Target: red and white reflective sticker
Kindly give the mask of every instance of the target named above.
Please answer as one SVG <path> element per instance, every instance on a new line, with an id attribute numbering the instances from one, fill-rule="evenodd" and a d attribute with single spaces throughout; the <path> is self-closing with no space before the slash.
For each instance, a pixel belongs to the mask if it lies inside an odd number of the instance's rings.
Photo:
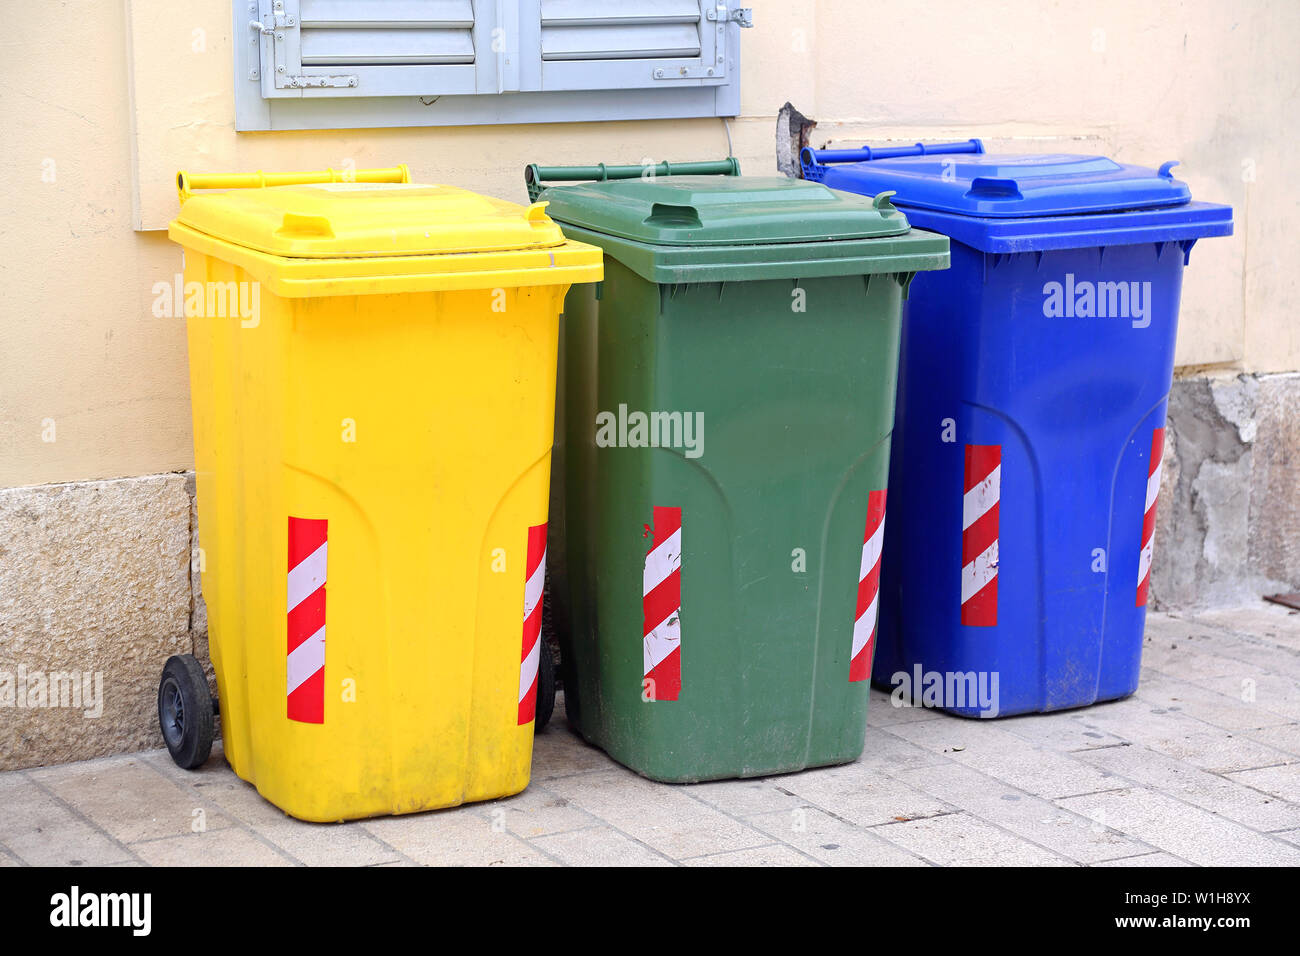
<path id="1" fill-rule="evenodd" d="M 1164 427 L 1153 429 L 1151 441 L 1140 552 L 1139 556 L 1138 577 L 1135 606 L 1141 607 L 1147 604 L 1152 562 L 1157 503 L 1161 480 Z"/>
<path id="2" fill-rule="evenodd" d="M 961 624 L 972 626 L 995 626 L 997 622 L 997 583 L 999 560 L 999 518 L 1001 459 L 1001 445 L 965 445 L 965 458 L 963 510 L 961 595 Z"/>
<path id="3" fill-rule="evenodd" d="M 645 559 L 643 577 L 643 678 L 650 683 L 647 689 L 649 698 L 655 700 L 678 700 L 681 688 L 680 623 L 681 592 L 680 583 L 682 548 L 681 507 L 654 507 L 653 539 L 656 543 Z"/>
<path id="4" fill-rule="evenodd" d="M 867 514 L 861 558 L 855 622 L 853 632 L 849 681 L 855 682 L 869 679 L 872 648 L 877 626 L 879 584 L 886 504 L 886 490 L 876 490 L 869 493 Z"/>
<path id="5" fill-rule="evenodd" d="M 545 578 L 547 527 L 546 523 L 529 527 L 526 562 L 521 662 L 518 689 L 518 726 L 534 721 L 535 714 L 540 654 L 546 652 L 540 637 L 543 612 L 543 598 Z"/>
<path id="6" fill-rule="evenodd" d="M 288 521 L 287 601 L 287 715 L 289 719 L 307 723 L 323 724 L 326 617 L 327 520 L 291 517 Z"/>

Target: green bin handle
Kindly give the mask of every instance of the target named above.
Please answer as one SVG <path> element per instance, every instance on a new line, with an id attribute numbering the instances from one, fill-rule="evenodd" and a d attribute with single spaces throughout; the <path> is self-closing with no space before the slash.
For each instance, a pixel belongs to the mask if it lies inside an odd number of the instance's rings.
<path id="1" fill-rule="evenodd" d="M 653 166 L 639 165 L 612 166 L 601 163 L 594 166 L 542 166 L 531 164 L 525 167 L 524 176 L 530 200 L 536 202 L 547 181 L 556 182 L 601 181 L 640 178 L 644 176 L 701 175 L 740 176 L 739 162 L 734 156 L 722 160 L 673 163 L 663 162 Z"/>

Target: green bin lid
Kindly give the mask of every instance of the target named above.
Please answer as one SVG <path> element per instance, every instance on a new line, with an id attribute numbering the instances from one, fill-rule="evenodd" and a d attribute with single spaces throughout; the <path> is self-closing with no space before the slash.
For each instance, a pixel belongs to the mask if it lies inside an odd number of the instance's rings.
<path id="1" fill-rule="evenodd" d="M 817 183 L 780 177 L 673 175 L 547 187 L 539 198 L 549 203 L 547 213 L 552 219 L 603 234 L 656 245 L 673 246 L 741 245 L 854 240 L 903 235 L 910 229 L 905 215 L 889 203 L 886 193 L 877 199 L 833 190 Z"/>

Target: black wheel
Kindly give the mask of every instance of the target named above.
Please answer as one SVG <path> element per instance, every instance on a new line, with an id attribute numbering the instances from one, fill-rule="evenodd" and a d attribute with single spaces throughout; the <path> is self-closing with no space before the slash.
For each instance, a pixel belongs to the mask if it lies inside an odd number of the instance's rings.
<path id="1" fill-rule="evenodd" d="M 214 738 L 214 705 L 203 669 L 195 657 L 187 654 L 169 657 L 164 667 L 158 693 L 158 708 L 160 727 L 168 750 L 175 763 L 183 769 L 194 769 L 202 765 L 208 758 Z"/>
<path id="2" fill-rule="evenodd" d="M 539 636 L 540 646 L 538 685 L 535 712 L 535 733 L 541 732 L 547 725 L 551 718 L 554 710 L 556 690 L 554 662 L 550 645 L 544 638 Z"/>

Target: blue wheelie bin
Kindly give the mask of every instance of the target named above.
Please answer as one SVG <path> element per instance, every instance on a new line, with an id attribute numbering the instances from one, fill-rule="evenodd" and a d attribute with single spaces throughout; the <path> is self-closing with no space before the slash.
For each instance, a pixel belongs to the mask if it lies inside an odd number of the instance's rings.
<path id="1" fill-rule="evenodd" d="M 1137 689 L 1168 393 L 1171 387 L 1182 272 L 1197 239 L 1232 234 L 1231 207 L 1191 201 L 1189 187 L 1172 176 L 1172 161 L 1155 170 L 1088 155 L 992 155 L 974 140 L 960 143 L 802 152 L 803 176 L 837 189 L 871 195 L 890 189 L 914 226 L 950 236 L 952 265 L 948 271 L 918 274 L 905 307 L 873 679 L 921 702 L 968 716 L 993 716 L 1076 707 L 1129 695 Z"/>

